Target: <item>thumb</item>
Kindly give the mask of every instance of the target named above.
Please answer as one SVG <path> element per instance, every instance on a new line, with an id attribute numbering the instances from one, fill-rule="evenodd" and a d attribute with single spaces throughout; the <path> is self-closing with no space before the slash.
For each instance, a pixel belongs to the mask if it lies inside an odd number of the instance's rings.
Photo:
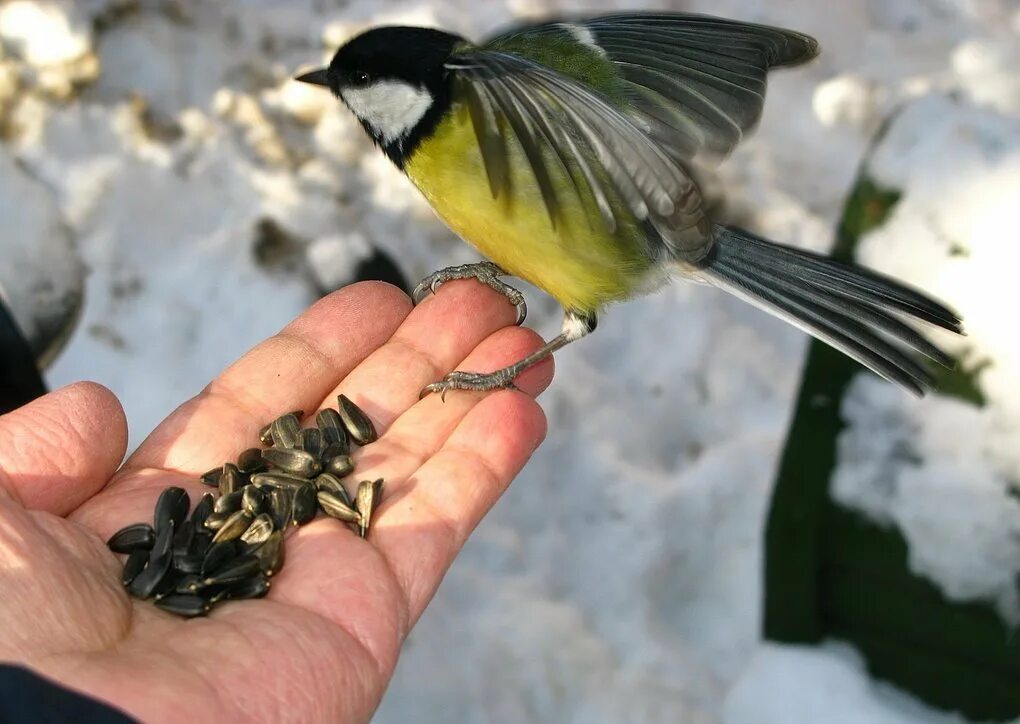
<path id="1" fill-rule="evenodd" d="M 45 511 L 63 516 L 71 512 L 103 488 L 120 465 L 127 446 L 127 425 L 122 407 L 112 392 L 95 383 L 78 383 L 49 394 L 0 418 L 0 490 L 30 509 Z"/>

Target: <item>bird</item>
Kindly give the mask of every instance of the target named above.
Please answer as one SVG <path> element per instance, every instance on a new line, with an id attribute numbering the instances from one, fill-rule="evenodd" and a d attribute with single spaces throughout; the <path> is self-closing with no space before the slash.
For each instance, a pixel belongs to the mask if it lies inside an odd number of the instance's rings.
<path id="1" fill-rule="evenodd" d="M 450 280 L 471 278 L 490 286 L 516 306 L 520 325 L 528 312 L 523 294 L 502 279 L 511 276 L 526 280 L 555 299 L 565 311 L 561 333 L 523 359 L 495 372 L 456 371 L 424 388 L 421 394 L 508 389 L 522 372 L 596 329 L 599 315 L 612 304 L 654 292 L 675 279 L 716 286 L 779 317 L 832 346 L 884 378 L 920 396 L 934 386 L 934 376 L 923 356 L 950 368 L 955 360 L 918 330 L 916 321 L 963 334 L 961 317 L 943 303 L 886 275 L 770 240 L 746 230 L 713 221 L 698 174 L 722 162 L 756 126 L 762 114 L 769 71 L 804 64 L 819 55 L 816 39 L 792 30 L 697 14 L 633 12 L 576 18 L 556 18 L 511 28 L 476 44 L 456 34 L 432 28 L 384 26 L 363 31 L 339 47 L 328 66 L 302 74 L 296 80 L 327 88 L 351 111 L 377 146 L 416 186 L 443 221 L 487 260 L 440 270 L 425 278 L 412 294 L 417 304 Z"/>

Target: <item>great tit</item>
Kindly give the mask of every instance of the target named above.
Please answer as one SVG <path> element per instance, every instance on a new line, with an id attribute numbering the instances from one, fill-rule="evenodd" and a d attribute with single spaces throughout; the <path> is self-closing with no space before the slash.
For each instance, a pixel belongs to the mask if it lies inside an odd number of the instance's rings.
<path id="1" fill-rule="evenodd" d="M 377 145 L 420 190 L 449 227 L 492 261 L 438 271 L 418 286 L 415 302 L 447 280 L 474 277 L 503 293 L 518 306 L 520 323 L 526 310 L 521 293 L 499 280 L 505 274 L 525 279 L 554 297 L 566 311 L 561 334 L 524 360 L 492 373 L 455 372 L 422 392 L 510 388 L 519 373 L 594 330 L 598 313 L 609 304 L 649 292 L 677 277 L 713 284 L 778 316 L 835 347 L 883 377 L 921 395 L 934 380 L 915 352 L 948 366 L 953 360 L 904 320 L 920 320 L 960 333 L 959 315 L 942 304 L 886 276 L 767 240 L 741 229 L 715 224 L 709 218 L 694 171 L 725 157 L 760 120 L 770 68 L 799 65 L 817 56 L 818 42 L 806 35 L 788 30 L 693 14 L 627 13 L 517 27 L 477 45 L 446 31 L 409 27 L 379 27 L 360 34 L 338 50 L 328 67 L 305 74 L 297 79 L 329 88 L 356 116 Z"/>

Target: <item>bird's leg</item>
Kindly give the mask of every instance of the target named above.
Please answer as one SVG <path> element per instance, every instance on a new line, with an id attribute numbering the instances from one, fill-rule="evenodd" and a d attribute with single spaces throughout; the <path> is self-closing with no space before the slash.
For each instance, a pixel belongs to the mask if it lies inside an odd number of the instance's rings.
<path id="1" fill-rule="evenodd" d="M 523 324 L 527 315 L 527 305 L 523 294 L 515 288 L 501 281 L 498 277 L 507 275 L 499 266 L 492 262 L 482 262 L 444 268 L 428 276 L 419 283 L 411 296 L 415 305 L 421 303 L 430 293 L 434 295 L 440 285 L 449 281 L 472 278 L 488 286 L 505 297 L 517 308 L 517 326 Z"/>
<path id="2" fill-rule="evenodd" d="M 455 390 L 486 391 L 515 388 L 514 381 L 522 373 L 572 342 L 589 334 L 596 328 L 597 320 L 595 313 L 572 310 L 566 310 L 561 333 L 533 353 L 513 364 L 491 373 L 483 373 L 455 371 L 446 376 L 443 380 L 429 385 L 422 390 L 421 398 L 430 393 L 439 393 L 445 398 L 446 391 Z"/>

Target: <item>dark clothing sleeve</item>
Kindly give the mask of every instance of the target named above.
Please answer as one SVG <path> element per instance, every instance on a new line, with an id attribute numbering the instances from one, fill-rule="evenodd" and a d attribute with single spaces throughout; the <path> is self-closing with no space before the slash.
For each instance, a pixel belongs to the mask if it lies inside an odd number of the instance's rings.
<path id="1" fill-rule="evenodd" d="M 0 724 L 61 724 L 65 723 L 82 724 L 131 724 L 135 721 L 119 711 L 104 704 L 63 688 L 21 667 L 0 665 Z"/>

